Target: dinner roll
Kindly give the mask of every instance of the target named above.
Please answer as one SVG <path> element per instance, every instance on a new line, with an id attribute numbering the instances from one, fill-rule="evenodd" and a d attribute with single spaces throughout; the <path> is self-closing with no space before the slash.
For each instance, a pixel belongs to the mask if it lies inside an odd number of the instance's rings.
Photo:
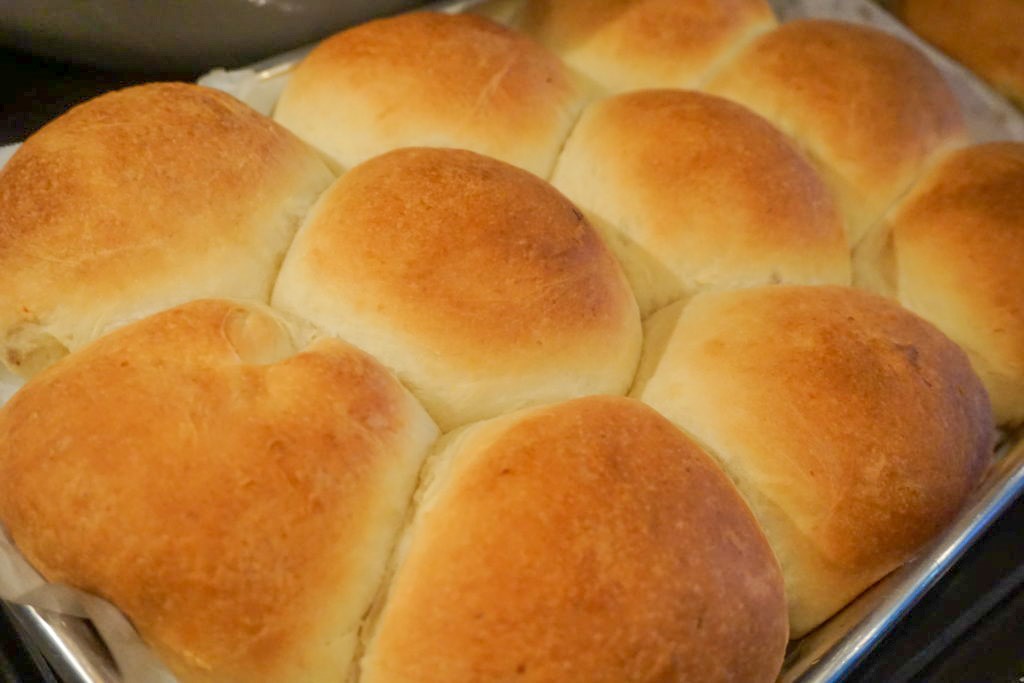
<path id="1" fill-rule="evenodd" d="M 933 169 L 888 217 L 883 227 L 870 237 L 858 253 L 858 280 L 862 285 L 898 299 L 900 303 L 930 321 L 964 348 L 989 392 L 997 421 L 1012 424 L 1024 421 L 1024 142 L 982 144 L 957 152 Z"/>
<path id="2" fill-rule="evenodd" d="M 624 393 L 630 385 L 640 353 L 641 333 L 636 301 L 616 260 L 577 209 L 546 182 L 505 163 L 463 150 L 409 148 L 382 155 L 347 172 L 318 202 L 287 255 L 273 295 L 274 306 L 303 317 L 374 355 L 396 372 L 444 430 L 526 406 L 596 393 Z"/>
<path id="3" fill-rule="evenodd" d="M 512 25 L 535 37 L 601 90 L 608 93 L 647 88 L 694 86 L 756 35 L 775 27 L 776 21 L 769 4 L 763 0 L 525 0 L 511 19 Z"/>
<path id="4" fill-rule="evenodd" d="M 403 536 L 385 605 L 376 611 L 359 679 L 365 683 L 471 683 L 512 680 L 533 683 L 771 682 L 780 671 L 787 635 L 783 585 L 777 562 L 750 512 L 726 476 L 692 441 L 645 405 L 620 397 L 590 397 L 521 412 L 477 425 L 446 439 L 446 446 L 428 462 L 430 473 L 411 527 Z"/>
<path id="5" fill-rule="evenodd" d="M 973 0 L 966 2 L 955 0 L 901 0 L 894 4 L 897 15 L 906 22 L 912 30 L 973 70 L 1020 106 L 1024 108 L 1024 3 L 1019 0 Z"/>
<path id="6" fill-rule="evenodd" d="M 185 305 L 129 325 L 71 355 L 34 379 L 0 411 L 0 518 L 23 553 L 47 579 L 97 594 L 118 605 L 181 681 L 343 681 L 352 662 L 357 628 L 377 589 L 424 455 L 438 432 L 422 408 L 381 365 L 358 350 L 331 339 L 307 344 L 306 335 L 264 308 L 207 299 Z"/>
<path id="7" fill-rule="evenodd" d="M 871 225 L 904 192 L 934 156 L 966 141 L 966 128 L 957 100 L 936 67 L 919 51 L 895 37 L 871 27 L 826 20 L 800 20 L 786 23 L 776 30 L 759 37 L 716 76 L 708 86 L 711 91 L 737 101 L 769 119 L 798 142 L 816 162 L 834 190 L 842 208 L 851 244 L 857 244 Z"/>
<path id="8" fill-rule="evenodd" d="M 987 466 L 992 447 L 992 419 L 987 396 L 962 351 L 927 322 L 882 298 L 848 288 L 779 286 L 700 294 L 687 305 L 672 305 L 649 319 L 644 361 L 634 394 L 663 413 L 717 457 L 746 497 L 780 561 L 785 578 L 792 636 L 799 637 L 821 623 L 867 587 L 912 556 L 952 520 Z"/>
<path id="9" fill-rule="evenodd" d="M 589 107 L 574 130 L 556 167 L 552 183 L 577 204 L 603 233 L 623 265 L 645 316 L 674 300 L 704 289 L 784 282 L 850 284 L 850 258 L 842 224 L 834 199 L 817 173 L 785 137 L 761 117 L 730 101 L 695 92 L 665 90 L 634 92 L 606 99 Z"/>
<path id="10" fill-rule="evenodd" d="M 16 373 L 27 377 L 115 325 L 201 296 L 219 296 L 268 300 L 275 273 L 302 215 L 333 178 L 326 167 L 305 144 L 270 120 L 224 93 L 192 85 L 160 82 L 106 94 L 70 110 L 28 139 L 0 173 L 0 339 L 3 363 Z"/>
<path id="11" fill-rule="evenodd" d="M 336 164 L 347 169 L 388 150 L 412 145 L 463 148 L 494 156 L 546 178 L 582 103 L 582 95 L 566 67 L 552 54 L 528 38 L 479 16 L 421 12 L 373 21 L 342 32 L 322 42 L 293 72 L 273 114 L 277 120 L 325 153 Z"/>

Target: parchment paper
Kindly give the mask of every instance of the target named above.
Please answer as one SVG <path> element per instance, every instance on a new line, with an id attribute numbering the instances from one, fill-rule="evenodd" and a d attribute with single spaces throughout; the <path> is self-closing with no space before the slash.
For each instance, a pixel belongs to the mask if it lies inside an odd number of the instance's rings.
<path id="1" fill-rule="evenodd" d="M 1 169 L 20 146 L 20 143 L 10 144 L 11 145 L 0 146 L 0 167 Z"/>

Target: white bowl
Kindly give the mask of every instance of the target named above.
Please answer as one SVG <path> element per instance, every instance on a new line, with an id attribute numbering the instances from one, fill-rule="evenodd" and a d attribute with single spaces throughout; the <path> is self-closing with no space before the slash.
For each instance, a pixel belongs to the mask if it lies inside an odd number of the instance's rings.
<path id="1" fill-rule="evenodd" d="M 140 0 L 15 0 L 0 2 L 0 44 L 41 55 L 111 68 L 176 72 L 205 70 L 217 66 L 236 67 L 319 39 L 353 23 L 423 4 L 423 0 Z"/>

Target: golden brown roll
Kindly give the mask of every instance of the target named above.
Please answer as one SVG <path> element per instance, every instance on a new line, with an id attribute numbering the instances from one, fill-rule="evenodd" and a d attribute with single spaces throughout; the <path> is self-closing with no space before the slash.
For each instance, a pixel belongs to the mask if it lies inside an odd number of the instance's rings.
<path id="1" fill-rule="evenodd" d="M 344 681 L 356 645 L 356 631 L 382 579 L 387 558 L 413 489 L 422 459 L 438 431 L 422 408 L 381 365 L 361 352 L 336 340 L 320 340 L 306 346 L 308 335 L 262 307 L 208 300 L 181 306 L 117 330 L 38 375 L 0 411 L 0 518 L 23 553 L 45 577 L 103 596 L 117 605 L 182 681 Z"/>
<path id="2" fill-rule="evenodd" d="M 479 16 L 422 12 L 373 21 L 344 31 L 324 41 L 295 69 L 276 107 L 274 118 L 322 151 L 340 167 L 349 168 L 383 152 L 406 146 L 452 147 L 469 149 L 507 161 L 546 178 L 582 103 L 582 94 L 559 59 L 532 40 Z"/>
<path id="3" fill-rule="evenodd" d="M 792 21 L 757 39 L 710 82 L 708 90 L 746 105 L 775 124 L 794 139 L 818 165 L 838 198 L 844 215 L 851 245 L 856 245 L 868 229 L 909 186 L 935 156 L 965 142 L 967 133 L 958 102 L 939 71 L 923 54 L 897 38 L 875 28 L 827 20 Z"/>
<path id="4" fill-rule="evenodd" d="M 198 297 L 217 296 L 267 300 L 279 264 L 304 213 L 333 177 L 313 151 L 286 130 L 224 93 L 192 85 L 157 83 L 106 94 L 70 110 L 28 139 L 0 173 L 0 341 L 5 365 L 25 377 L 115 325 Z"/>
<path id="5" fill-rule="evenodd" d="M 792 636 L 799 637 L 822 622 L 866 588 L 912 556 L 952 520 L 987 465 L 992 447 L 992 418 L 987 396 L 962 351 L 930 324 L 885 299 L 847 288 L 777 286 L 698 295 L 687 306 L 671 305 L 648 320 L 645 356 L 634 394 L 663 413 L 716 456 L 739 487 L 768 536 L 785 576 Z"/>
<path id="6" fill-rule="evenodd" d="M 1015 424 L 1024 421 L 1024 143 L 1010 142 L 980 145 L 957 151 L 930 172 L 867 239 L 857 255 L 859 284 L 897 299 L 900 303 L 935 324 L 966 351 L 990 394 L 996 419 L 1001 423 Z"/>
<path id="7" fill-rule="evenodd" d="M 776 21 L 768 2 L 761 0 L 525 0 L 516 11 L 502 10 L 513 26 L 536 38 L 551 49 L 601 91 L 609 93 L 645 88 L 693 87 L 755 36 L 774 27 Z"/>
<path id="8" fill-rule="evenodd" d="M 410 147 L 383 155 L 352 169 L 324 194 L 299 232 L 287 256 L 273 294 L 273 305 L 305 318 L 376 356 L 398 374 L 444 430 L 522 407 L 595 393 L 626 393 L 639 357 L 641 333 L 636 301 L 617 262 L 579 211 L 549 184 L 511 165 L 467 151 Z"/>
<path id="9" fill-rule="evenodd" d="M 974 71 L 1020 106 L 1024 108 L 1024 4 L 1018 0 L 973 0 L 966 2 L 959 0 L 900 0 L 893 4 L 897 14 L 914 31 Z"/>
<path id="10" fill-rule="evenodd" d="M 430 472 L 414 521 L 404 535 L 386 601 L 374 623 L 359 677 L 365 683 L 470 683 L 513 680 L 534 683 L 771 682 L 779 673 L 787 637 L 785 604 L 779 567 L 752 515 L 728 479 L 699 448 L 662 417 L 638 402 L 615 397 L 591 397 L 526 411 L 469 427 L 447 439 L 444 448 L 429 461 Z"/>
<path id="11" fill-rule="evenodd" d="M 781 133 L 753 112 L 726 100 L 697 92 L 664 90 L 631 92 L 604 100 L 587 107 L 560 157 L 551 182 L 579 206 L 606 237 L 630 279 L 644 316 L 676 299 L 702 290 L 783 282 L 813 284 L 850 284 L 850 257 L 840 216 L 832 195 L 814 169 Z"/>

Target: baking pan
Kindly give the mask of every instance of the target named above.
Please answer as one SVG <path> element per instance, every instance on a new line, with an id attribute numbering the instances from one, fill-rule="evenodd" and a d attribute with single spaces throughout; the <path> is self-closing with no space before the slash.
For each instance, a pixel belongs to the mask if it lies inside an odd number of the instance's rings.
<path id="1" fill-rule="evenodd" d="M 959 516 L 946 531 L 914 559 L 872 587 L 817 630 L 790 644 L 779 681 L 783 683 L 828 683 L 843 680 L 940 578 L 954 565 L 991 524 L 1024 492 L 1024 429 L 1003 437 L 991 469 Z M 1 606 L 20 632 L 41 652 L 56 673 L 68 683 L 120 683 L 124 680 L 107 645 L 88 619 L 39 606 L 6 603 Z M 1000 137 L 1023 138 L 1024 120 L 973 77 L 927 48 L 923 50 L 939 63 L 960 97 L 975 135 L 979 140 Z M 226 90 L 268 114 L 295 64 L 311 48 L 306 46 L 236 71 L 214 71 L 199 82 Z M 797 12 L 818 16 L 844 15 L 864 23 L 884 23 L 888 17 L 864 2 L 790 1 L 779 0 L 773 3 L 783 19 Z M 462 0 L 431 3 L 430 9 L 459 12 L 477 2 Z M 988 129 L 989 118 L 1005 124 L 1001 134 Z M 905 32 L 900 35 L 921 46 Z M 892 23 L 881 27 L 892 30 Z"/>

